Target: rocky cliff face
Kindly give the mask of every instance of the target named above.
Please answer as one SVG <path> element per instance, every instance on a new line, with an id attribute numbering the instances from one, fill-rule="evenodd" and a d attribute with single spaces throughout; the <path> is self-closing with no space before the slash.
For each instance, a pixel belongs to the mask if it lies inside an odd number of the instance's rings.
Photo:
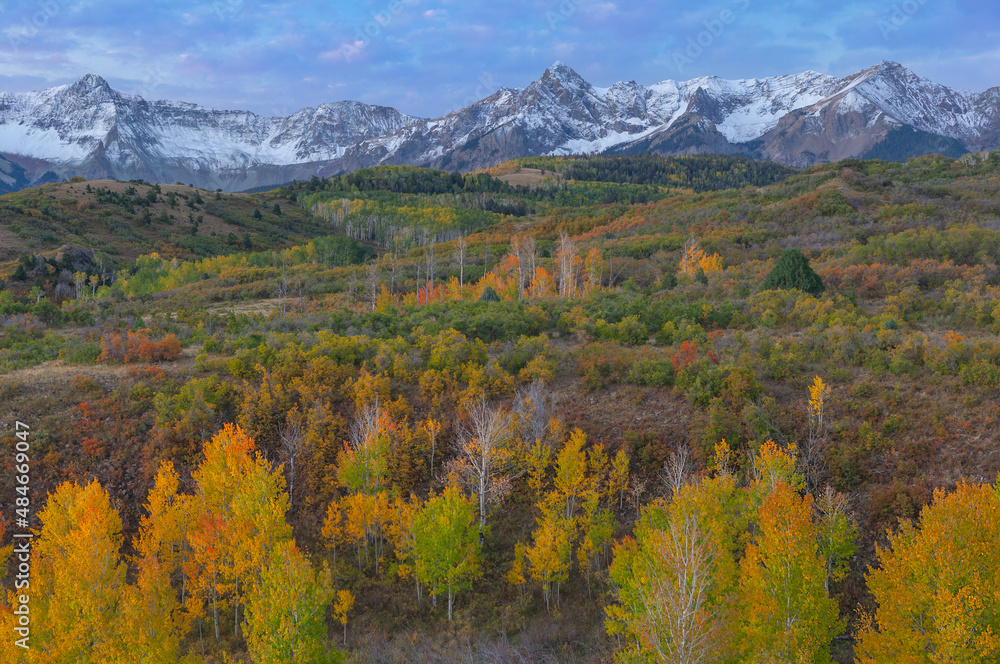
<path id="1" fill-rule="evenodd" d="M 1000 146 L 1000 87 L 981 93 L 958 92 L 919 77 L 897 63 L 885 62 L 842 79 L 812 72 L 793 75 L 731 81 L 709 76 L 682 82 L 668 80 L 647 87 L 631 81 L 596 88 L 563 63 L 556 63 L 526 89 L 503 89 L 459 111 L 434 119 L 417 119 L 390 108 L 347 101 L 306 108 L 286 118 L 267 118 L 243 111 L 219 111 L 177 101 L 151 101 L 113 90 L 102 78 L 88 74 L 75 83 L 39 92 L 0 95 L 0 191 L 27 186 L 45 178 L 77 176 L 190 182 L 204 187 L 237 190 L 386 164 L 413 164 L 466 172 L 523 156 L 603 152 L 681 154 L 708 152 L 755 155 L 796 166 L 861 156 L 901 126 L 952 140 L 971 152 Z"/>

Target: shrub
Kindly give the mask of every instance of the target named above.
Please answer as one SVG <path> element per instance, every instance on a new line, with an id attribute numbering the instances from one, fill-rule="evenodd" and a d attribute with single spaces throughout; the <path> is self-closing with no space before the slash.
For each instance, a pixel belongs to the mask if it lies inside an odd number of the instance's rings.
<path id="1" fill-rule="evenodd" d="M 660 360 L 638 360 L 631 368 L 627 380 L 630 383 L 642 386 L 659 386 L 663 387 L 672 386 L 674 382 L 674 366 L 670 361 Z"/>
<path id="2" fill-rule="evenodd" d="M 60 358 L 65 360 L 73 364 L 95 364 L 101 354 L 101 347 L 95 343 L 83 343 L 79 344 L 73 344 L 60 350 Z"/>
<path id="3" fill-rule="evenodd" d="M 963 385 L 974 385 L 991 388 L 1000 387 L 1000 368 L 984 360 L 979 360 L 974 362 L 968 363 L 961 369 L 960 374 Z"/>
<path id="4" fill-rule="evenodd" d="M 811 267 L 807 258 L 799 249 L 789 249 L 784 251 L 775 266 L 765 279 L 762 285 L 763 290 L 787 289 L 795 289 L 815 295 L 821 294 L 824 289 L 822 280 Z"/>
<path id="5" fill-rule="evenodd" d="M 646 326 L 640 322 L 638 316 L 628 316 L 618 323 L 616 327 L 616 335 L 619 341 L 626 345 L 633 346 L 646 343 L 648 339 L 648 332 Z"/>
<path id="6" fill-rule="evenodd" d="M 178 339 L 171 333 L 158 342 L 151 341 L 146 334 L 145 330 L 134 331 L 105 333 L 101 341 L 101 354 L 96 358 L 96 362 L 119 362 L 126 363 L 139 361 L 150 362 L 158 362 L 174 360 L 181 356 L 181 347 Z"/>
<path id="7" fill-rule="evenodd" d="M 585 387 L 589 389 L 599 389 L 609 384 L 623 381 L 631 364 L 630 352 L 613 342 L 595 342 L 585 346 L 578 351 L 577 360 L 577 370 L 583 378 Z"/>

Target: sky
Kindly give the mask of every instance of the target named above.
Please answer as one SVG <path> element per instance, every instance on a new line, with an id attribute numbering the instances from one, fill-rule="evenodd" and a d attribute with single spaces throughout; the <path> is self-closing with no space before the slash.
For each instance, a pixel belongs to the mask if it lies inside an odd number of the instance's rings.
<path id="1" fill-rule="evenodd" d="M 690 2 L 631 0 L 509 0 L 500 3 L 463 0 L 360 0 L 349 2 L 267 2 L 256 0 L 0 0 L 0 91 L 35 90 L 72 82 L 88 72 L 104 77 L 114 88 L 152 99 L 177 99 L 216 108 L 249 110 L 266 115 L 288 115 L 303 107 L 349 99 L 390 106 L 412 115 L 437 118 L 505 87 L 526 87 L 558 59 L 598 87 L 631 80 L 647 85 L 667 79 L 683 80 L 711 74 L 725 78 L 754 78 L 812 70 L 843 77 L 884 60 L 899 61 L 918 74 L 953 88 L 980 91 L 1000 85 L 1000 4 L 993 0 L 881 0 L 872 2 L 729 0 Z"/>

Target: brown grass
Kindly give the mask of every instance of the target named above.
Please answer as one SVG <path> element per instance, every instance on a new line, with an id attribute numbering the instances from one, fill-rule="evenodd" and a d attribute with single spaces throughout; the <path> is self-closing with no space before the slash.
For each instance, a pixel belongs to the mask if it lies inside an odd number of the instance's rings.
<path id="1" fill-rule="evenodd" d="M 557 180 L 562 179 L 560 175 L 551 171 L 547 171 L 543 174 L 540 169 L 522 168 L 519 172 L 511 173 L 497 177 L 513 186 L 523 185 L 536 186 L 548 178 Z"/>

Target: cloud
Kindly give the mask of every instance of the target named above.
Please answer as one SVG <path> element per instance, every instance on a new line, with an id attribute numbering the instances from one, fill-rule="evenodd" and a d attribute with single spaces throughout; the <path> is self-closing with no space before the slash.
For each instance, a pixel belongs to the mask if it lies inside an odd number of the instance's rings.
<path id="1" fill-rule="evenodd" d="M 33 89 L 71 81 L 88 72 L 99 73 L 117 86 L 223 108 L 248 108 L 265 114 L 348 98 L 394 106 L 416 115 L 435 116 L 457 109 L 472 96 L 492 86 L 481 83 L 484 71 L 497 86 L 525 87 L 557 58 L 565 61 L 598 86 L 629 79 L 644 83 L 712 74 L 732 79 L 813 70 L 844 76 L 883 59 L 894 59 L 941 83 L 978 91 L 999 84 L 1000 6 L 985 0 L 912 0 L 919 7 L 888 32 L 878 23 L 904 5 L 898 0 L 830 2 L 826 0 L 716 0 L 703 4 L 639 0 L 627 3 L 596 0 L 509 0 L 504 3 L 472 3 L 455 0 L 368 0 L 318 4 L 257 0 L 175 0 L 138 5 L 124 0 L 49 0 L 46 13 L 40 0 L 6 0 L 0 27 L 0 87 L 10 90 Z M 712 41 L 681 72 L 676 65 L 675 54 L 708 29 Z"/>

